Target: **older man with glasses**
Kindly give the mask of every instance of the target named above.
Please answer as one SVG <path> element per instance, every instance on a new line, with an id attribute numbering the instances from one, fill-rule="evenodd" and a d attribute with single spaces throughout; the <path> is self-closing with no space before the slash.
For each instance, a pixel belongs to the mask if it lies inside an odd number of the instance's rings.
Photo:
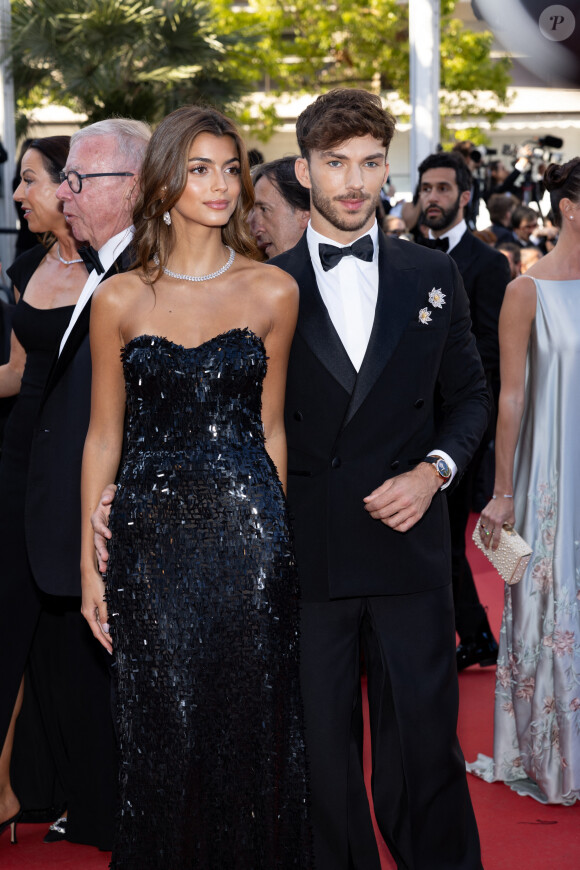
<path id="1" fill-rule="evenodd" d="M 97 841 L 102 848 L 111 848 L 116 775 L 114 742 L 111 728 L 109 661 L 104 662 L 80 612 L 80 539 L 81 535 L 80 480 L 82 453 L 90 415 L 91 373 L 89 325 L 91 295 L 101 280 L 131 265 L 132 214 L 139 188 L 139 171 L 151 133 L 147 125 L 133 120 L 111 119 L 88 126 L 74 134 L 57 196 L 76 239 L 86 245 L 82 251 L 89 273 L 47 380 L 32 445 L 26 501 L 26 534 L 28 554 L 34 578 L 49 607 L 60 614 L 62 627 L 55 635 L 50 694 L 58 706 L 67 747 L 68 795 L 73 795 L 67 820 L 60 819 L 50 839 L 66 838 L 78 842 L 90 842 L 85 831 L 95 807 L 111 806 L 110 829 L 99 831 Z"/>

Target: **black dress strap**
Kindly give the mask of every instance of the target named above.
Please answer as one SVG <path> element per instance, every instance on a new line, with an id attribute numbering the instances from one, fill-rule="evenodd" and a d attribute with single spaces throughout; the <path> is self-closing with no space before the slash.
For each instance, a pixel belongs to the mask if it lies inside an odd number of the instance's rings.
<path id="1" fill-rule="evenodd" d="M 30 279 L 46 255 L 49 249 L 40 244 L 26 251 L 19 256 L 6 271 L 6 273 L 14 285 L 22 296 Z"/>

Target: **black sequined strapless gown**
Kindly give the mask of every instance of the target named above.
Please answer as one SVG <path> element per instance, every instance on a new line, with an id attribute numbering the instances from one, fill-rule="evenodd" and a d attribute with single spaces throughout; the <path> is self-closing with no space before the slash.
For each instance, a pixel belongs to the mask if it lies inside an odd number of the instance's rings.
<path id="1" fill-rule="evenodd" d="M 234 329 L 191 349 L 156 336 L 137 336 L 122 349 L 127 395 L 126 449 L 110 524 L 113 535 L 106 597 L 118 672 L 118 719 L 121 751 L 120 816 L 111 867 L 139 870 L 273 870 L 277 868 L 311 868 L 306 769 L 298 660 L 298 590 L 284 496 L 273 464 L 265 450 L 261 418 L 261 388 L 267 365 L 263 342 L 248 329 Z"/>

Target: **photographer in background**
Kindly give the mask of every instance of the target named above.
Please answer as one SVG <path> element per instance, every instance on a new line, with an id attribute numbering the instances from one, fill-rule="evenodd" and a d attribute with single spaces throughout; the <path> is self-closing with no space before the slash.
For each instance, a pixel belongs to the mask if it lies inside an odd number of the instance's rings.
<path id="1" fill-rule="evenodd" d="M 522 190 L 520 185 L 530 164 L 528 158 L 523 158 L 517 161 L 510 173 L 501 159 L 494 159 L 489 162 L 487 166 L 487 175 L 483 197 L 489 209 L 489 201 L 493 196 L 504 195 L 510 195 L 521 201 L 522 195 Z"/>

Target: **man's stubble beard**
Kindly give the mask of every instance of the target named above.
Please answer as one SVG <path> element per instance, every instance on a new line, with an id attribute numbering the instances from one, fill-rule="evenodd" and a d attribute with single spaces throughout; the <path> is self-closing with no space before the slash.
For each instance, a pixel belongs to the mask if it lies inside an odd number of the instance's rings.
<path id="1" fill-rule="evenodd" d="M 378 203 L 380 194 L 377 195 L 374 201 L 367 195 L 360 197 L 368 201 L 368 208 L 364 209 L 364 213 L 352 214 L 352 220 L 348 221 L 344 220 L 340 215 L 332 199 L 325 196 L 312 183 L 311 190 L 311 195 L 312 205 L 321 216 L 334 227 L 340 231 L 349 232 L 355 231 L 363 228 L 367 223 L 376 210 Z"/>

